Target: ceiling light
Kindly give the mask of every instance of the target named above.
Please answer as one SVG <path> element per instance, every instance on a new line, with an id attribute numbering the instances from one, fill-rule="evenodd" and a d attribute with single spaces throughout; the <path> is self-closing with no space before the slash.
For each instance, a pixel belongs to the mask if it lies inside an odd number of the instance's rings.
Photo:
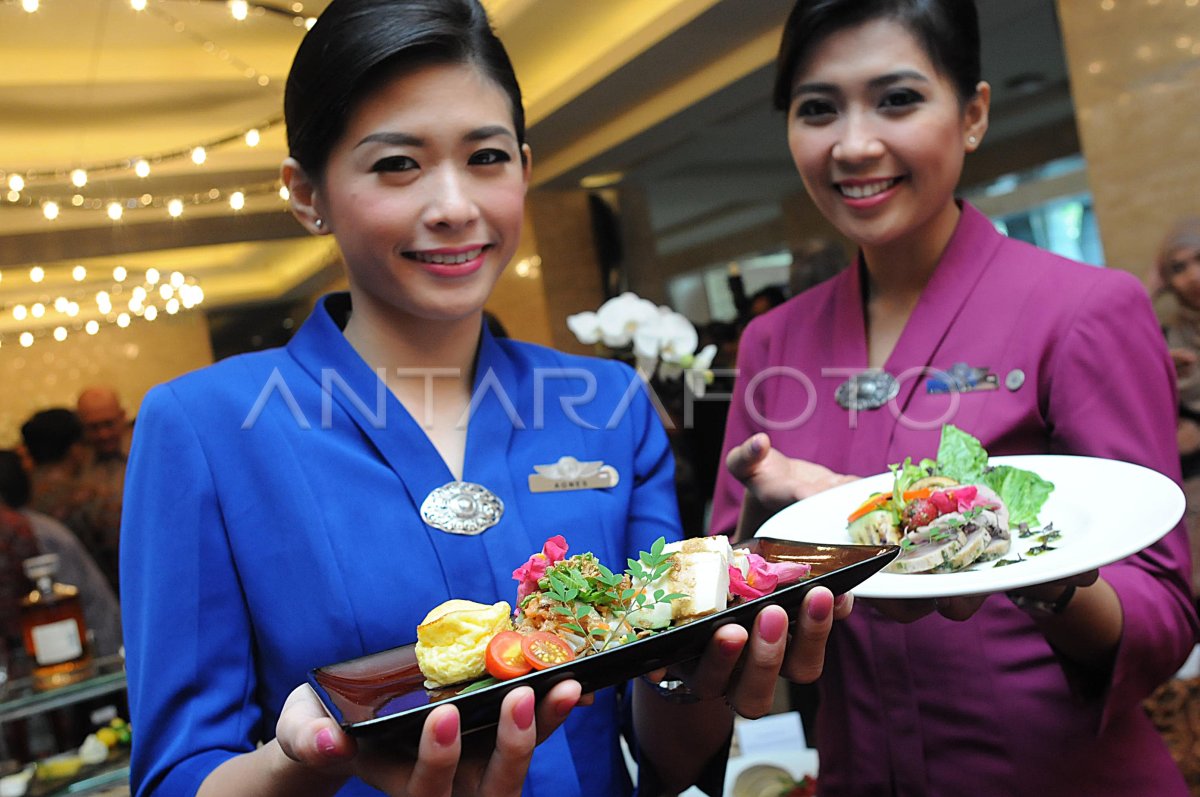
<path id="1" fill-rule="evenodd" d="M 67 332 L 66 328 L 62 326 L 59 326 L 54 329 L 53 334 L 55 340 L 60 342 L 64 341 L 67 337 Z"/>
<path id="2" fill-rule="evenodd" d="M 279 190 L 279 195 L 281 199 L 287 201 L 290 197 L 290 192 L 287 186 L 281 186 Z"/>
<path id="3" fill-rule="evenodd" d="M 14 306 L 12 312 L 13 318 L 18 321 L 24 321 L 28 316 L 28 310 L 24 305 L 20 304 Z"/>
<path id="4" fill-rule="evenodd" d="M 149 162 L 144 159 L 138 159 L 134 164 L 134 173 L 140 178 L 145 178 L 150 174 L 151 168 Z"/>
<path id="5" fill-rule="evenodd" d="M 245 197 L 243 192 L 239 191 L 234 191 L 229 198 L 229 203 L 231 208 L 236 211 L 243 209 L 245 204 Z"/>
<path id="6" fill-rule="evenodd" d="M 146 0 L 130 0 L 130 4 L 133 10 L 137 11 L 141 11 L 145 10 L 146 6 Z"/>
<path id="7" fill-rule="evenodd" d="M 127 271 L 125 267 L 121 266 L 118 266 L 113 269 L 113 279 L 119 283 L 124 281 L 127 276 Z"/>
<path id="8" fill-rule="evenodd" d="M 249 9 L 247 0 L 230 0 L 229 5 L 231 13 L 234 19 L 239 21 L 243 21 L 247 18 Z"/>
<path id="9" fill-rule="evenodd" d="M 73 278 L 76 282 L 86 280 L 87 272 L 85 267 L 81 265 L 77 265 L 73 268 L 72 273 Z"/>
<path id="10" fill-rule="evenodd" d="M 183 202 L 179 199 L 175 198 L 168 201 L 167 206 L 168 214 L 173 218 L 178 218 L 183 213 Z"/>
<path id="11" fill-rule="evenodd" d="M 27 13 L 35 13 L 39 8 L 39 0 L 22 0 L 22 7 Z"/>
<path id="12" fill-rule="evenodd" d="M 57 218 L 59 214 L 59 207 L 56 202 L 51 201 L 47 201 L 42 204 L 42 211 L 46 219 L 53 220 Z"/>
<path id="13" fill-rule="evenodd" d="M 160 273 L 156 268 L 150 267 L 145 274 L 145 280 L 147 284 L 154 285 L 158 283 L 160 279 Z M 145 295 L 144 290 L 142 295 Z"/>
<path id="14" fill-rule="evenodd" d="M 99 330 L 99 323 L 94 319 L 88 321 L 85 325 L 85 330 L 88 335 L 95 335 Z"/>
<path id="15" fill-rule="evenodd" d="M 124 328 L 128 327 L 130 325 L 131 319 L 128 313 L 123 312 L 118 314 L 116 322 L 119 327 Z"/>
<path id="16" fill-rule="evenodd" d="M 45 306 L 40 302 L 35 304 L 30 308 L 30 312 L 33 318 L 42 318 L 45 314 Z"/>
<path id="17" fill-rule="evenodd" d="M 70 174 L 70 179 L 73 185 L 78 188 L 84 187 L 88 181 L 88 176 L 86 171 L 81 168 L 76 168 Z"/>
<path id="18" fill-rule="evenodd" d="M 27 348 L 33 345 L 34 338 L 31 332 L 22 332 L 19 338 L 20 346 Z"/>
<path id="19" fill-rule="evenodd" d="M 25 182 L 22 176 L 16 173 L 9 175 L 7 184 L 11 191 L 20 192 L 25 187 Z"/>
<path id="20" fill-rule="evenodd" d="M 149 321 L 155 320 L 157 316 L 157 308 L 152 305 L 145 308 L 144 314 L 144 318 Z"/>
<path id="21" fill-rule="evenodd" d="M 191 160 L 197 165 L 203 164 L 206 160 L 207 155 L 203 146 L 196 146 L 191 152 Z"/>
<path id="22" fill-rule="evenodd" d="M 121 219 L 123 215 L 123 208 L 119 202 L 110 202 L 107 207 L 107 216 L 113 221 L 117 221 Z"/>
<path id="23" fill-rule="evenodd" d="M 261 138 L 259 129 L 252 129 L 245 133 L 245 142 L 248 147 L 256 147 L 260 142 Z"/>
<path id="24" fill-rule="evenodd" d="M 35 283 L 40 283 L 44 279 L 45 273 L 43 268 L 39 266 L 35 266 L 30 269 L 30 280 Z"/>

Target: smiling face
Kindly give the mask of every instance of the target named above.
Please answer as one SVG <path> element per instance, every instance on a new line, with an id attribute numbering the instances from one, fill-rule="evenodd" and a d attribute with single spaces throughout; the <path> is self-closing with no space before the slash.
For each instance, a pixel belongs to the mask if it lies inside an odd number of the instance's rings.
<path id="1" fill-rule="evenodd" d="M 923 249 L 947 242 L 959 217 L 953 194 L 962 170 L 964 154 L 976 147 L 987 128 L 988 87 L 982 83 L 976 96 L 963 104 L 949 78 L 939 72 L 917 39 L 897 21 L 881 18 L 831 33 L 796 70 L 788 120 L 789 147 L 803 182 L 818 208 L 842 233 L 868 250 L 902 244 Z"/>
<path id="2" fill-rule="evenodd" d="M 366 316 L 401 323 L 451 321 L 477 317 L 518 243 L 529 171 L 516 136 L 510 102 L 505 92 L 476 68 L 467 64 L 436 64 L 405 71 L 384 80 L 356 104 L 343 135 L 334 146 L 319 184 L 310 184 L 300 165 L 285 166 L 284 175 L 292 188 L 296 215 L 316 233 L 333 232 L 344 255 L 357 320 Z"/>

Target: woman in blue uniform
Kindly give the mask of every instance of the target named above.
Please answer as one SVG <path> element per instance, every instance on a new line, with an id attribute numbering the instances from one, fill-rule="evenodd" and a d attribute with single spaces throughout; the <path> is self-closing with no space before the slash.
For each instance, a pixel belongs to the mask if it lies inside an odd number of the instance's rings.
<path id="1" fill-rule="evenodd" d="M 617 562 L 679 533 L 668 440 L 631 369 L 493 337 L 481 322 L 484 303 L 516 247 L 530 171 L 519 90 L 509 61 L 476 0 L 334 0 L 300 45 L 284 96 L 290 154 L 282 169 L 295 216 L 315 235 L 336 235 L 346 266 L 350 292 L 324 298 L 286 348 L 233 358 L 153 389 L 142 404 L 131 461 L 121 549 L 131 713 L 137 730 L 131 772 L 136 793 L 239 795 L 373 794 L 631 795 L 618 741 L 619 694 L 605 689 L 579 709 L 579 684 L 563 682 L 536 704 L 529 688 L 516 689 L 505 699 L 493 748 L 463 743 L 455 707 L 438 707 L 427 718 L 417 757 L 360 755 L 303 684 L 308 669 L 414 641 L 416 625 L 445 599 L 514 600 L 513 571 L 554 534 L 564 534 L 573 552 L 593 551 L 602 561 Z M 719 629 L 688 684 L 699 700 L 681 704 L 642 680 L 626 689 L 644 793 L 685 787 L 723 757 L 734 709 L 750 716 L 766 712 L 779 673 L 810 680 L 817 675 L 835 609 L 828 590 L 816 589 L 805 604 L 790 647 L 786 614 L 776 606 L 761 612 L 751 637 L 735 626 Z M 606 466 L 609 480 L 566 492 L 538 492 L 528 477 L 546 468 L 574 472 Z"/>

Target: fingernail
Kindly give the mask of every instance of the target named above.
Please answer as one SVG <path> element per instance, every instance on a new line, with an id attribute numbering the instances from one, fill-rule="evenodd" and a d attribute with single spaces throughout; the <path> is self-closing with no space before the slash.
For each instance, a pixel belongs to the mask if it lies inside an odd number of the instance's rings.
<path id="1" fill-rule="evenodd" d="M 576 705 L 578 701 L 569 699 L 561 699 L 555 705 L 555 710 L 560 718 L 564 718 L 569 715 Z"/>
<path id="2" fill-rule="evenodd" d="M 761 453 L 763 446 L 762 439 L 758 436 L 754 436 L 750 442 L 750 448 L 752 453 L 755 454 Z"/>
<path id="3" fill-rule="evenodd" d="M 534 718 L 535 702 L 533 695 L 528 695 L 520 700 L 514 710 L 513 716 L 517 726 L 521 730 L 527 730 L 532 724 Z"/>
<path id="4" fill-rule="evenodd" d="M 729 640 L 723 640 L 717 643 L 721 652 L 732 657 L 740 654 L 743 647 L 743 643 Z"/>
<path id="5" fill-rule="evenodd" d="M 335 755 L 336 747 L 332 732 L 329 728 L 323 728 L 317 733 L 315 741 L 318 750 L 322 755 L 329 756 Z"/>
<path id="6" fill-rule="evenodd" d="M 447 747 L 453 745 L 458 735 L 458 714 L 455 712 L 442 717 L 435 726 L 435 737 L 436 741 L 440 746 Z"/>
<path id="7" fill-rule="evenodd" d="M 779 641 L 786 632 L 787 626 L 787 619 L 786 615 L 782 615 L 778 612 L 771 612 L 760 615 L 758 628 L 761 638 L 769 644 L 773 644 Z"/>
<path id="8" fill-rule="evenodd" d="M 808 614 L 811 619 L 818 622 L 824 621 L 830 614 L 833 608 L 833 600 L 826 600 L 823 595 L 818 594 L 814 594 L 809 601 L 808 610 Z"/>
<path id="9" fill-rule="evenodd" d="M 849 598 L 850 593 L 843 593 L 836 596 L 834 602 L 834 608 L 841 608 L 846 602 Z"/>

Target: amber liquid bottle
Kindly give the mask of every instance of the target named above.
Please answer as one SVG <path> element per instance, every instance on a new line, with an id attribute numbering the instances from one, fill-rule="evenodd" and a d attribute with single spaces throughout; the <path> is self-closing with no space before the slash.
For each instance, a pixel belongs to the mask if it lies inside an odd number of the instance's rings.
<path id="1" fill-rule="evenodd" d="M 36 690 L 47 690 L 83 681 L 93 674 L 92 661 L 79 591 L 75 586 L 54 582 L 58 567 L 58 556 L 53 553 L 24 560 L 25 573 L 36 586 L 21 602 L 21 616 L 24 644 L 33 665 L 33 685 Z"/>

